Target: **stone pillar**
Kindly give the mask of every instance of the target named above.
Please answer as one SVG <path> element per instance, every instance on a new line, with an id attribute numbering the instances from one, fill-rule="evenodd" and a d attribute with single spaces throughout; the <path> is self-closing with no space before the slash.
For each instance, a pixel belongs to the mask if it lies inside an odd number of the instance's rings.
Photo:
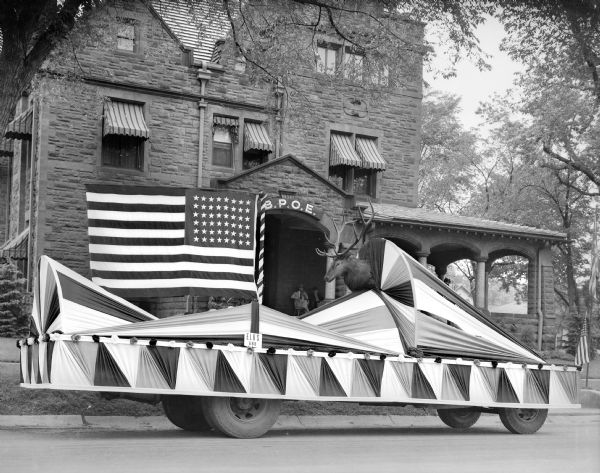
<path id="1" fill-rule="evenodd" d="M 480 258 L 482 257 L 476 259 L 477 264 L 476 273 L 475 302 L 475 306 L 483 309 L 487 309 L 485 297 L 486 293 L 486 266 L 487 258 Z"/>
<path id="2" fill-rule="evenodd" d="M 430 252 L 426 251 L 418 251 L 420 252 L 416 252 L 415 254 L 420 264 L 424 266 L 425 267 L 427 267 L 427 257 L 429 256 Z"/>

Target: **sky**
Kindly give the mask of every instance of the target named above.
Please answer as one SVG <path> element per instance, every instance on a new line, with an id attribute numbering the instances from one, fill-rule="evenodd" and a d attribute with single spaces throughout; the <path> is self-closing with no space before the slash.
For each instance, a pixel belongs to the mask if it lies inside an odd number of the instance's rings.
<path id="1" fill-rule="evenodd" d="M 460 117 L 465 127 L 474 128 L 480 126 L 481 119 L 475 114 L 480 102 L 488 100 L 496 93 L 502 93 L 511 87 L 515 72 L 520 70 L 521 66 L 510 59 L 507 54 L 499 50 L 499 45 L 504 35 L 504 28 L 495 18 L 490 18 L 475 31 L 480 42 L 480 46 L 484 53 L 490 56 L 487 60 L 492 67 L 489 71 L 480 71 L 470 60 L 462 60 L 457 65 L 456 77 L 449 79 L 434 76 L 431 72 L 425 72 L 425 80 L 430 84 L 431 89 L 455 94 L 461 97 L 462 113 Z M 442 68 L 449 62 L 441 55 L 433 59 L 432 70 Z"/>

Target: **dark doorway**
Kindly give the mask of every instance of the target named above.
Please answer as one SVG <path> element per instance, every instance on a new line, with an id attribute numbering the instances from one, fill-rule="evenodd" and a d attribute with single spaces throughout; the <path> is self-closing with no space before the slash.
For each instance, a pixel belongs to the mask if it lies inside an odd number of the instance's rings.
<path id="1" fill-rule="evenodd" d="M 301 283 L 308 294 L 311 303 L 310 308 L 314 308 L 313 292 L 315 287 L 321 299 L 323 299 L 325 288 L 324 277 L 326 270 L 326 259 L 316 254 L 315 248 L 324 249 L 324 238 L 323 231 L 313 218 L 295 212 L 285 211 L 280 211 L 267 214 L 265 232 L 265 270 L 264 305 L 288 314 L 293 314 L 293 304 L 291 296 Z"/>

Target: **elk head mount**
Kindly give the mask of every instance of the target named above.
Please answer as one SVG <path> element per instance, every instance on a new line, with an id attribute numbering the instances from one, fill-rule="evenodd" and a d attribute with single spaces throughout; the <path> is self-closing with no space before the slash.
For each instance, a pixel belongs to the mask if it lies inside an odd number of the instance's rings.
<path id="1" fill-rule="evenodd" d="M 346 223 L 344 214 L 340 230 L 334 222 L 333 223 L 337 233 L 337 239 L 335 243 L 326 238 L 329 249 L 326 251 L 315 249 L 318 255 L 332 259 L 332 263 L 327 272 L 324 279 L 327 283 L 338 277 L 343 277 L 346 286 L 352 291 L 357 291 L 374 288 L 376 285 L 372 273 L 371 267 L 369 262 L 365 260 L 352 257 L 351 250 L 362 240 L 364 244 L 366 234 L 370 228 L 375 213 L 371 202 L 369 201 L 371 209 L 371 216 L 366 222 L 362 209 L 359 208 L 359 214 L 361 222 L 363 226 L 359 235 L 356 231 L 356 222 L 352 223 L 355 239 L 347 248 L 343 248 L 340 242 L 342 231 Z"/>

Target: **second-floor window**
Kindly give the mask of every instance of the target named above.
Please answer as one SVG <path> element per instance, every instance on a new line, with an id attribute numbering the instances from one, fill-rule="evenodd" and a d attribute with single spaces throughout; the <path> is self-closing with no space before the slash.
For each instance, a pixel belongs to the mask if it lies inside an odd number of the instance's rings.
<path id="1" fill-rule="evenodd" d="M 344 70 L 344 78 L 351 80 L 358 82 L 362 82 L 363 78 L 363 55 L 352 52 L 347 48 L 344 54 L 343 60 Z"/>
<path id="2" fill-rule="evenodd" d="M 326 45 L 321 45 L 317 47 L 317 58 L 316 68 L 317 72 L 324 73 L 329 75 L 333 75 L 336 73 L 338 62 L 338 57 L 339 49 L 332 46 Z"/>
<path id="3" fill-rule="evenodd" d="M 238 139 L 238 118 L 214 115 L 213 120 L 212 157 L 211 161 L 213 165 L 232 168 L 234 164 L 234 146 Z"/>
<path id="4" fill-rule="evenodd" d="M 331 132 L 329 164 L 329 179 L 344 190 L 357 195 L 362 195 L 377 198 L 377 179 L 378 173 L 384 171 L 387 164 L 377 149 L 377 138 L 347 133 Z"/>
<path id="5" fill-rule="evenodd" d="M 136 37 L 136 29 L 135 20 L 126 18 L 119 18 L 117 25 L 117 49 L 123 51 L 127 51 L 134 52 L 137 50 Z"/>
<path id="6" fill-rule="evenodd" d="M 105 103 L 103 121 L 102 158 L 102 165 L 127 169 L 144 170 L 144 143 L 150 136 L 144 117 L 142 104 L 110 100 Z"/>

